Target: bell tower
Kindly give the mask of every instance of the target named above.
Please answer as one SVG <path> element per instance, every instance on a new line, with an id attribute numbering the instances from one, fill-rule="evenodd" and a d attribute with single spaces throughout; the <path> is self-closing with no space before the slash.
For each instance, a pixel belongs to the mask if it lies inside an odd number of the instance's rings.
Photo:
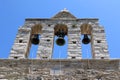
<path id="1" fill-rule="evenodd" d="M 19 27 L 14 43 L 10 52 L 9 59 L 0 59 L 0 79 L 3 80 L 119 80 L 120 78 L 120 59 L 109 59 L 108 45 L 107 42 L 104 27 L 99 24 L 99 20 L 96 18 L 78 18 L 73 15 L 66 9 L 64 9 L 52 17 L 50 18 L 29 18 L 25 19 L 25 24 L 24 22 L 23 26 Z M 53 56 L 53 51 L 55 46 L 57 45 L 61 47 L 64 45 L 67 44 L 67 55 L 66 59 L 56 59 L 52 58 Z M 91 51 L 92 59 L 82 59 L 82 55 L 86 53 L 82 52 L 83 43 L 85 45 L 91 45 Z M 33 45 L 37 47 L 36 53 L 34 52 L 36 55 L 35 59 L 31 58 L 29 58 Z M 65 52 L 61 51 L 61 55 Z"/>
<path id="2" fill-rule="evenodd" d="M 48 59 L 52 59 L 53 48 L 55 43 L 59 46 L 62 46 L 67 43 L 66 42 L 64 39 L 65 36 L 68 36 L 68 46 L 67 59 L 82 59 L 81 44 L 85 44 L 86 45 L 90 43 L 91 43 L 92 58 L 95 59 L 109 59 L 108 45 L 107 44 L 104 27 L 100 25 L 98 19 L 94 18 L 83 18 L 81 19 L 77 18 L 73 15 L 66 9 L 64 9 L 51 18 L 46 19 L 40 18 L 29 18 L 25 19 L 25 22 L 23 26 L 18 29 L 18 34 L 17 32 L 16 38 L 13 45 L 11 50 L 10 53 L 9 59 L 27 59 L 29 55 L 31 47 L 32 44 L 37 45 L 38 45 L 37 55 L 36 59 L 43 59 L 41 60 Z M 54 37 L 56 36 L 59 38 L 55 41 L 54 41 Z M 81 42 L 81 35 L 83 35 L 84 36 Z"/>

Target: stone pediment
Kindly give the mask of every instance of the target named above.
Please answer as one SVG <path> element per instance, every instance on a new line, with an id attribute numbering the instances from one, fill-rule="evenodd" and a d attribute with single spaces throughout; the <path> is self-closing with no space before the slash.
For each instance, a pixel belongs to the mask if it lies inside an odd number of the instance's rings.
<path id="1" fill-rule="evenodd" d="M 70 13 L 67 9 L 63 9 L 65 10 L 62 10 L 54 16 L 53 15 L 52 19 L 76 19 L 76 17 Z"/>

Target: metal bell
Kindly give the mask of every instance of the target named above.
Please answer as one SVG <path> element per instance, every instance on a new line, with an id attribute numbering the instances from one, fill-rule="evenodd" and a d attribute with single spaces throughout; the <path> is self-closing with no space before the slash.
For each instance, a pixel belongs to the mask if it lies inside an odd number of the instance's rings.
<path id="1" fill-rule="evenodd" d="M 39 35 L 38 34 L 34 34 L 34 36 L 33 34 L 31 40 L 32 44 L 37 45 L 39 44 Z"/>
<path id="2" fill-rule="evenodd" d="M 87 44 L 91 43 L 90 42 L 90 40 L 87 34 L 84 34 L 84 39 L 83 37 L 82 43 Z"/>

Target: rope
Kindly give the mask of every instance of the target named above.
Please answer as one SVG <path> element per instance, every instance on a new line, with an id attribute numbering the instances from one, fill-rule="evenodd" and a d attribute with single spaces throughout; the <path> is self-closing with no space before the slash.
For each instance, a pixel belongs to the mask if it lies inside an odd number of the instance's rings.
<path id="1" fill-rule="evenodd" d="M 88 53 L 89 55 L 88 48 L 86 48 L 87 50 L 86 49 L 87 53 L 86 51 L 87 55 L 87 69 L 89 69 L 89 57 Z M 88 72 L 87 73 L 88 80 L 90 80 Z"/>
<path id="2" fill-rule="evenodd" d="M 60 60 L 62 48 L 61 47 L 61 51 L 59 47 L 59 63 L 60 71 L 59 76 L 61 73 L 61 58 Z"/>
<path id="3" fill-rule="evenodd" d="M 32 54 L 31 62 L 32 66 L 31 64 L 31 69 L 33 69 L 33 53 L 34 51 L 33 49 Z M 33 70 L 32 73 L 33 75 Z"/>

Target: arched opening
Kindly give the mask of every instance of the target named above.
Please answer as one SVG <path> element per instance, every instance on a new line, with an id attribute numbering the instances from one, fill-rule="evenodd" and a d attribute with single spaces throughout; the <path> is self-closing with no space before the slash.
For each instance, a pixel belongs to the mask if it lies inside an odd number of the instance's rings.
<path id="1" fill-rule="evenodd" d="M 92 37 L 91 36 L 92 26 L 89 24 L 83 24 L 80 26 L 81 32 L 81 39 L 82 53 L 82 57 L 83 59 L 87 59 L 90 58 L 88 59 L 92 58 L 91 52 L 92 54 L 91 47 L 91 41 Z"/>
<path id="2" fill-rule="evenodd" d="M 54 46 L 52 58 L 55 59 L 63 59 L 67 58 L 67 38 L 68 40 L 67 35 L 68 29 L 66 25 L 64 24 L 57 24 L 54 28 L 54 36 L 55 34 L 54 39 Z"/>
<path id="3" fill-rule="evenodd" d="M 40 42 L 40 35 L 42 32 L 42 26 L 39 24 L 34 25 L 31 29 L 31 33 L 29 45 L 29 49 L 28 52 L 29 50 L 28 57 L 29 58 L 36 58 L 38 46 Z"/>

